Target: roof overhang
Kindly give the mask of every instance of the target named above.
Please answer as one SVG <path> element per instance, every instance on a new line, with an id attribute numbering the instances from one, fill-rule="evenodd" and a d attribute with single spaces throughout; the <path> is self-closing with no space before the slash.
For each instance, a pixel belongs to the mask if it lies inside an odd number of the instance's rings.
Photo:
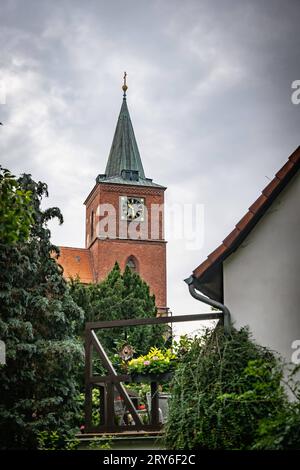
<path id="1" fill-rule="evenodd" d="M 299 170 L 300 166 L 300 145 L 291 155 L 286 163 L 276 174 L 275 178 L 264 189 L 259 197 L 250 207 L 248 211 L 236 225 L 233 231 L 223 240 L 222 244 L 213 251 L 192 273 L 193 283 L 196 289 L 213 299 L 223 303 L 223 263 L 232 253 L 236 251 L 266 212 L 271 205 Z"/>

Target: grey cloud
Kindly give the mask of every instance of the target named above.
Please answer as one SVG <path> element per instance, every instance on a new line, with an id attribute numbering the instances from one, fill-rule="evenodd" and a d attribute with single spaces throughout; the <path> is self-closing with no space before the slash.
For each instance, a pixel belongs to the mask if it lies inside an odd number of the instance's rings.
<path id="1" fill-rule="evenodd" d="M 65 219 L 63 227 L 53 226 L 53 239 L 58 244 L 83 246 L 85 217 L 82 203 L 94 183 L 95 176 L 104 170 L 121 102 L 121 83 L 123 70 L 128 72 L 128 104 L 147 176 L 169 187 L 168 203 L 183 201 L 205 204 L 205 242 L 202 249 L 195 252 L 187 251 L 184 242 L 170 242 L 168 247 L 169 303 L 174 312 L 186 313 L 201 309 L 200 305 L 189 297 L 182 280 L 226 235 L 259 193 L 261 189 L 299 144 L 300 106 L 291 105 L 291 81 L 300 79 L 299 1 L 273 1 L 268 2 L 228 0 L 216 1 L 180 0 L 152 1 L 73 1 L 1 0 L 0 39 L 3 46 L 0 65 L 0 79 L 7 84 L 7 103 L 0 106 L 0 120 L 5 124 L 0 130 L 1 162 L 17 174 L 26 171 L 49 184 L 50 196 L 48 203 L 61 206 Z"/>

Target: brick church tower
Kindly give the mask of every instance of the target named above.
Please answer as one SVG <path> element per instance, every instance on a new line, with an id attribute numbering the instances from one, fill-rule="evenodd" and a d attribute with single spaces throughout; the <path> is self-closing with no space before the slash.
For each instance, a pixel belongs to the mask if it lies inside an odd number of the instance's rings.
<path id="1" fill-rule="evenodd" d="M 126 96 L 127 87 L 125 73 L 123 89 L 123 100 L 105 172 L 97 176 L 95 185 L 85 201 L 86 211 L 86 226 L 85 249 L 78 248 L 60 247 L 61 255 L 58 261 L 64 268 L 64 274 L 66 278 L 78 276 L 83 283 L 96 282 L 103 280 L 112 269 L 117 260 L 122 271 L 127 265 L 140 274 L 150 287 L 151 293 L 155 294 L 156 304 L 160 313 L 167 313 L 166 274 L 166 242 L 164 238 L 164 195 L 165 187 L 155 183 L 151 179 L 146 177 L 144 171 L 127 105 Z"/>

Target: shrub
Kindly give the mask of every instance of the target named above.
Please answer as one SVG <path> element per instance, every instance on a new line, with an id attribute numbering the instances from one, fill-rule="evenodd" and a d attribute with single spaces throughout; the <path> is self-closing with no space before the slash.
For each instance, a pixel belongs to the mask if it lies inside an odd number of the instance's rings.
<path id="1" fill-rule="evenodd" d="M 47 441 L 46 445 L 52 445 L 57 437 L 56 430 L 71 436 L 78 407 L 75 399 L 79 392 L 76 378 L 83 363 L 83 348 L 77 337 L 78 330 L 82 328 L 83 313 L 70 296 L 66 282 L 63 278 L 61 270 L 51 255 L 59 250 L 51 244 L 48 222 L 55 217 L 62 223 L 62 216 L 58 208 L 41 209 L 42 198 L 48 195 L 47 186 L 43 183 L 33 181 L 30 175 L 24 175 L 16 181 L 23 194 L 30 194 L 32 212 L 32 222 L 28 239 L 17 237 L 14 243 L 0 243 L 0 292 L 1 304 L 0 337 L 6 344 L 6 365 L 0 366 L 0 449 L 23 449 L 36 448 L 44 437 Z M 49 433 L 50 444 L 42 432 Z"/>
<path id="2" fill-rule="evenodd" d="M 252 447 L 255 450 L 294 450 L 300 448 L 300 405 L 299 402 L 287 404 L 275 415 L 265 418 L 259 424 L 256 441 L 254 443 Z"/>
<path id="3" fill-rule="evenodd" d="M 270 416 L 264 417 L 259 424 L 256 440 L 253 445 L 253 449 L 258 450 L 291 450 L 300 449 L 300 385 L 299 380 L 295 379 L 299 373 L 300 365 L 292 366 L 292 367 L 284 381 L 293 396 L 293 402 L 286 402 L 285 406 L 279 409 L 277 413 Z"/>
<path id="4" fill-rule="evenodd" d="M 202 337 L 195 339 L 177 367 L 172 384 L 172 396 L 169 402 L 169 413 L 165 436 L 166 447 L 173 449 L 193 448 L 208 449 L 249 449 L 254 443 L 260 420 L 268 416 L 276 414 L 280 408 L 286 404 L 286 399 L 281 383 L 282 374 L 280 364 L 277 358 L 267 349 L 259 346 L 252 341 L 248 330 L 244 328 L 238 331 L 233 328 L 230 336 L 225 336 L 222 327 L 217 327 L 213 332 L 209 331 Z"/>
<path id="5" fill-rule="evenodd" d="M 72 436 L 67 437 L 67 435 L 59 431 L 41 431 L 37 433 L 38 450 L 77 450 L 80 444 L 79 440 Z"/>

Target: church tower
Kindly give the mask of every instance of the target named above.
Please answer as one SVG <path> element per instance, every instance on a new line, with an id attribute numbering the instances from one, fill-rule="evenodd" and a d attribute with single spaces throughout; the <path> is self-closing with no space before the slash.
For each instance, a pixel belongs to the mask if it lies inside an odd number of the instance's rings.
<path id="1" fill-rule="evenodd" d="M 89 253 L 93 283 L 103 280 L 112 269 L 117 260 L 122 271 L 127 265 L 137 272 L 150 287 L 151 293 L 155 294 L 158 311 L 162 314 L 167 312 L 166 273 L 166 242 L 164 238 L 164 195 L 165 187 L 155 183 L 145 175 L 128 108 L 126 96 L 127 86 L 125 72 L 123 90 L 123 99 L 106 167 L 105 173 L 97 176 L 95 185 L 85 201 L 86 211 L 86 246 L 84 251 Z"/>

